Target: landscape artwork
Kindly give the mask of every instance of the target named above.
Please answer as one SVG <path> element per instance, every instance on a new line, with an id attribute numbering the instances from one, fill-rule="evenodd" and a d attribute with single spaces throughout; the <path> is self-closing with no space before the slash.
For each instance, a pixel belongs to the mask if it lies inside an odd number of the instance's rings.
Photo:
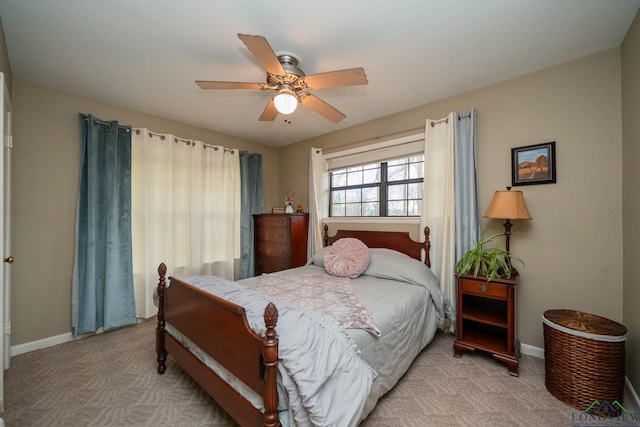
<path id="1" fill-rule="evenodd" d="M 547 143 L 525 146 L 511 149 L 512 159 L 512 186 L 524 185 L 556 183 L 556 168 L 555 141 Z"/>

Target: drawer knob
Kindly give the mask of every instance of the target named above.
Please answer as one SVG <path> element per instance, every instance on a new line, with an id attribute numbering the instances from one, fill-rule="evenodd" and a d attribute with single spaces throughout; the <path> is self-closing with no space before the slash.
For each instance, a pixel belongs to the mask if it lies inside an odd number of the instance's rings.
<path id="1" fill-rule="evenodd" d="M 488 291 L 489 290 L 489 286 L 486 285 L 486 284 L 482 284 L 478 286 L 479 290 L 484 293 Z"/>
<path id="2" fill-rule="evenodd" d="M 284 234 L 283 233 L 279 233 L 278 236 L 279 238 L 283 238 L 284 236 Z"/>
<path id="3" fill-rule="evenodd" d="M 285 223 L 284 222 L 281 218 L 279 221 L 279 225 L 280 223 L 281 225 Z"/>

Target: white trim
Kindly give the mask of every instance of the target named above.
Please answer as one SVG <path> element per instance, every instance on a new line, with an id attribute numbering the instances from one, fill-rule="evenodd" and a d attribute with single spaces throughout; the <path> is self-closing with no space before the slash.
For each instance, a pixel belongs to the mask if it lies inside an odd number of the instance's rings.
<path id="1" fill-rule="evenodd" d="M 422 133 L 362 146 L 333 153 L 323 154 L 323 157 L 327 165 L 327 170 L 333 170 L 346 168 L 358 165 L 373 163 L 377 163 L 391 159 L 411 156 L 424 153 L 424 133 Z"/>
<path id="2" fill-rule="evenodd" d="M 64 343 L 84 338 L 89 336 L 101 334 L 105 332 L 101 326 L 95 333 L 88 332 L 74 337 L 71 332 L 38 340 L 16 345 L 11 347 L 12 352 L 12 356 L 18 355 Z M 143 323 L 149 319 L 144 319 L 138 318 L 136 323 Z M 130 326 L 129 324 L 122 327 Z"/>
<path id="3" fill-rule="evenodd" d="M 394 146 L 412 142 L 419 140 L 424 140 L 425 136 L 424 132 L 416 134 L 410 135 L 373 144 L 366 145 L 350 149 L 330 153 L 322 154 L 326 160 L 360 153 L 367 151 L 381 149 Z"/>
<path id="4" fill-rule="evenodd" d="M 339 223 L 370 224 L 420 224 L 420 217 L 328 217 L 323 219 L 323 223 L 331 224 L 332 223 Z"/>
<path id="5" fill-rule="evenodd" d="M 74 338 L 71 332 L 63 334 L 38 340 L 16 345 L 11 347 L 11 352 L 12 356 L 15 356 L 33 351 L 68 342 L 78 339 L 83 337 L 76 337 Z"/>
<path id="6" fill-rule="evenodd" d="M 522 354 L 528 355 L 531 356 L 538 358 L 544 358 L 544 349 L 542 348 L 526 344 L 521 344 L 520 349 Z"/>
<path id="7" fill-rule="evenodd" d="M 632 384 L 627 376 L 625 376 L 625 384 L 629 393 L 630 397 L 631 397 L 635 404 L 635 407 L 640 408 L 640 399 L 637 393 Z"/>

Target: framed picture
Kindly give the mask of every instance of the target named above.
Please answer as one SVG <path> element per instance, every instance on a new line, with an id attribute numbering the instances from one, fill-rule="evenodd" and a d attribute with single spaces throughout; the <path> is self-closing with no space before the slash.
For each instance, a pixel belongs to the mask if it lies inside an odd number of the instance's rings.
<path id="1" fill-rule="evenodd" d="M 556 166 L 555 141 L 546 143 L 513 148 L 511 149 L 512 167 L 512 186 L 556 183 Z"/>

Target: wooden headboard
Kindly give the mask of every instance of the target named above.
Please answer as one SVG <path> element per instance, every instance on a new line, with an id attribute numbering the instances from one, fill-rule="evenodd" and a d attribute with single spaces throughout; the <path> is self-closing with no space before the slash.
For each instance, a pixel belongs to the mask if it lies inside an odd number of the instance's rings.
<path id="1" fill-rule="evenodd" d="M 353 230 L 338 230 L 334 236 L 328 236 L 328 224 L 323 226 L 324 232 L 323 245 L 327 246 L 339 239 L 349 237 L 359 239 L 370 248 L 386 248 L 398 251 L 416 259 L 420 260 L 424 249 L 425 257 L 424 263 L 430 267 L 430 231 L 429 227 L 425 227 L 424 232 L 424 242 L 419 242 L 412 240 L 408 232 L 373 231 Z"/>

